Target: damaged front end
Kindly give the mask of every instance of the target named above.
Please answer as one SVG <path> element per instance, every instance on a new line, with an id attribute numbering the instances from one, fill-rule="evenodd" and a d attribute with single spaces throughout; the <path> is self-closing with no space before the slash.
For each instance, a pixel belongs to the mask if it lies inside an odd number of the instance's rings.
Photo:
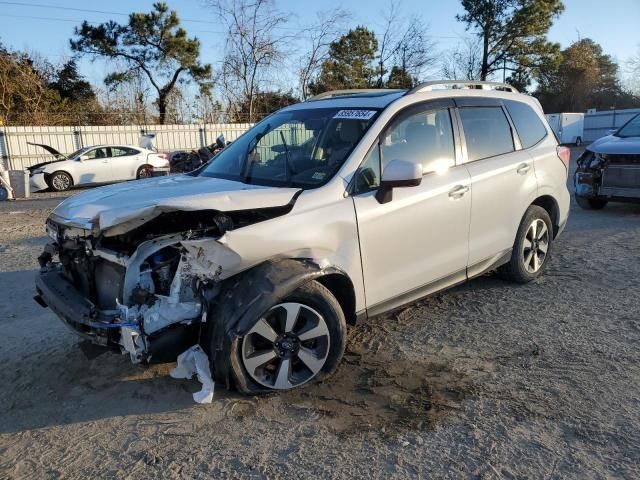
<path id="1" fill-rule="evenodd" d="M 583 198 L 592 199 L 607 199 L 619 201 L 628 201 L 640 199 L 640 154 L 628 153 L 604 153 L 587 150 L 577 159 L 578 167 L 574 178 L 576 195 Z"/>
<path id="2" fill-rule="evenodd" d="M 130 354 L 131 362 L 170 361 L 186 348 L 199 342 L 207 321 L 207 315 L 221 288 L 221 282 L 241 270 L 242 260 L 225 242 L 225 232 L 281 215 L 290 210 L 288 206 L 236 211 L 227 213 L 214 210 L 165 212 L 126 232 L 116 228 L 102 232 L 88 225 L 75 225 L 53 214 L 47 222 L 47 232 L 52 239 L 39 258 L 41 271 L 36 280 L 36 301 L 44 306 L 49 306 L 69 327 L 94 343 Z"/>

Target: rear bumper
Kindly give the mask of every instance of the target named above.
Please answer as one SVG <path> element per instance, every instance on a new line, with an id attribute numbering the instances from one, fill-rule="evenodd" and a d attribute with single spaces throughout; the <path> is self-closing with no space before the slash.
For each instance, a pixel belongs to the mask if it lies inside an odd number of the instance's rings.
<path id="1" fill-rule="evenodd" d="M 166 176 L 170 174 L 170 167 L 153 167 L 151 174 L 152 177 Z"/>
<path id="2" fill-rule="evenodd" d="M 99 311 L 93 303 L 86 298 L 58 271 L 54 270 L 38 274 L 36 278 L 36 301 L 43 302 L 71 329 L 82 336 L 96 343 L 107 346 L 118 346 L 121 324 L 113 323 L 120 318 L 117 313 L 109 314 Z"/>

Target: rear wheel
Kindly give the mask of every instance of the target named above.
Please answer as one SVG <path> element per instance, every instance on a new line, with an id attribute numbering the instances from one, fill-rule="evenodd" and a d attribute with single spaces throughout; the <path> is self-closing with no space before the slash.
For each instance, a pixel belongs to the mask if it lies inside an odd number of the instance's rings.
<path id="1" fill-rule="evenodd" d="M 142 166 L 138 168 L 136 175 L 136 179 L 140 179 L 149 178 L 152 176 L 153 168 L 151 165 L 142 165 Z"/>
<path id="2" fill-rule="evenodd" d="M 546 267 L 550 256 L 553 238 L 553 229 L 551 220 L 547 211 L 537 205 L 532 205 L 527 209 L 519 227 L 513 248 L 510 262 L 500 268 L 499 272 L 507 279 L 520 283 L 528 283 L 541 275 Z"/>
<path id="3" fill-rule="evenodd" d="M 598 197 L 592 197 L 594 198 L 579 196 L 580 195 L 575 195 L 576 202 L 581 208 L 589 210 L 598 210 L 603 208 L 607 205 L 608 201 L 606 198 Z"/>
<path id="4" fill-rule="evenodd" d="M 65 191 L 69 189 L 73 185 L 73 181 L 71 177 L 67 172 L 57 171 L 50 175 L 48 183 L 51 189 L 55 191 Z"/>
<path id="5" fill-rule="evenodd" d="M 582 139 L 579 135 L 576 139 L 575 146 L 578 147 L 582 145 Z"/>
<path id="6" fill-rule="evenodd" d="M 263 314 L 245 336 L 234 340 L 231 346 L 231 354 L 234 358 L 231 363 L 237 385 L 243 390 L 260 391 L 290 390 L 311 382 L 318 382 L 332 374 L 336 369 L 344 352 L 346 339 L 346 324 L 345 317 L 338 302 L 328 289 L 317 282 L 312 281 L 296 290 L 281 302 L 273 306 Z"/>

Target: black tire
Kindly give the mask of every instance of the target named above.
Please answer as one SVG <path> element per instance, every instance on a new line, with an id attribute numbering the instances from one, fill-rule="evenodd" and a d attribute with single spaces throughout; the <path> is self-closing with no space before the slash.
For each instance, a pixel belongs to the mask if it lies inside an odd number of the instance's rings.
<path id="1" fill-rule="evenodd" d="M 231 343 L 228 354 L 230 358 L 230 364 L 233 382 L 239 391 L 252 394 L 284 391 L 301 387 L 322 381 L 334 373 L 338 366 L 344 353 L 346 342 L 346 323 L 345 316 L 338 301 L 328 289 L 316 281 L 311 281 L 297 289 L 279 303 L 294 302 L 302 304 L 311 308 L 318 312 L 324 319 L 329 332 L 329 344 L 325 362 L 321 369 L 314 375 L 303 383 L 287 389 L 270 388 L 256 382 L 248 372 L 243 362 L 242 350 L 244 337 L 234 339 Z"/>
<path id="2" fill-rule="evenodd" d="M 146 164 L 139 167 L 136 173 L 136 179 L 141 179 L 150 178 L 152 175 L 153 167 L 150 165 Z"/>
<path id="3" fill-rule="evenodd" d="M 70 189 L 73 185 L 73 180 L 71 176 L 67 173 L 63 171 L 56 171 L 50 175 L 47 182 L 50 188 L 55 191 L 65 191 Z"/>
<path id="4" fill-rule="evenodd" d="M 520 223 L 514 244 L 510 261 L 498 269 L 499 273 L 504 279 L 519 283 L 529 283 L 541 275 L 546 268 L 552 252 L 553 240 L 553 226 L 548 212 L 544 209 L 535 205 L 531 205 L 526 211 Z M 529 271 L 525 263 L 525 242 L 528 241 L 528 234 L 532 225 L 537 220 L 543 221 L 546 226 L 548 234 L 547 250 L 539 268 L 535 272 Z"/>
<path id="5" fill-rule="evenodd" d="M 594 197 L 592 198 L 575 195 L 575 199 L 577 204 L 582 208 L 588 210 L 598 210 L 603 208 L 608 204 L 608 199 L 600 197 Z"/>
<path id="6" fill-rule="evenodd" d="M 579 135 L 576 139 L 575 146 L 578 147 L 582 145 L 582 139 Z"/>

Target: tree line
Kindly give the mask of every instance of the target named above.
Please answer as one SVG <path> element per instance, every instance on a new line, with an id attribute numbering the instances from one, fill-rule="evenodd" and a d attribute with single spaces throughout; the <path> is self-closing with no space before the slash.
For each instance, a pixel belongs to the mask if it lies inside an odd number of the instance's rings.
<path id="1" fill-rule="evenodd" d="M 410 88 L 427 78 L 478 80 L 502 80 L 537 97 L 547 112 L 640 107 L 640 84 L 623 85 L 620 66 L 591 38 L 578 39 L 565 49 L 547 39 L 548 31 L 565 8 L 561 0 L 461 0 L 462 13 L 455 17 L 467 29 L 468 37 L 452 50 L 441 52 L 429 32 L 428 21 L 417 15 L 403 16 L 399 3 L 392 1 L 386 8 L 379 31 L 353 23 L 351 14 L 342 8 L 318 14 L 311 24 L 298 30 L 290 27 L 288 14 L 279 10 L 274 0 L 208 0 L 225 31 L 222 60 L 216 68 L 201 61 L 202 43 L 182 26 L 178 14 L 163 3 L 155 3 L 150 12 L 133 12 L 123 24 L 112 20 L 96 25 L 84 22 L 75 29 L 69 43 L 74 57 L 56 66 L 35 54 L 0 47 L 0 123 L 25 125 L 167 123 L 201 121 L 256 121 L 270 112 L 328 90 L 360 88 Z M 101 86 L 93 86 L 79 74 L 77 60 L 81 58 L 108 60 L 111 70 Z M 640 73 L 640 54 L 625 67 L 630 71 Z"/>

